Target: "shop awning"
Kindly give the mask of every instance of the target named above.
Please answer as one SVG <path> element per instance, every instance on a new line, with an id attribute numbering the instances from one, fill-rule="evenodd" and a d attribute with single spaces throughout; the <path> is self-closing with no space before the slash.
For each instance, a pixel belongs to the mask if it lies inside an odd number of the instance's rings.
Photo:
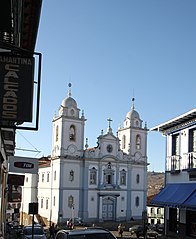
<path id="1" fill-rule="evenodd" d="M 190 195 L 189 199 L 188 197 L 187 199 L 182 205 L 182 207 L 193 209 L 196 209 L 196 190 Z"/>
<path id="2" fill-rule="evenodd" d="M 164 188 L 151 200 L 150 205 L 157 206 L 180 207 L 185 207 L 185 202 L 188 202 L 188 199 L 195 193 L 196 193 L 196 184 L 194 183 L 169 183 L 171 184 L 167 184 L 165 188 Z M 192 201 L 189 202 L 191 204 Z"/>

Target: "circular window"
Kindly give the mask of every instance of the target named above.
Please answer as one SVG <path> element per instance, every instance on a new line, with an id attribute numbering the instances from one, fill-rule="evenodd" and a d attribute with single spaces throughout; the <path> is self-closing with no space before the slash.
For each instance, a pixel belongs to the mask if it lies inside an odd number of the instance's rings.
<path id="1" fill-rule="evenodd" d="M 107 146 L 107 150 L 109 153 L 112 152 L 113 148 L 111 144 L 110 144 L 108 145 Z"/>

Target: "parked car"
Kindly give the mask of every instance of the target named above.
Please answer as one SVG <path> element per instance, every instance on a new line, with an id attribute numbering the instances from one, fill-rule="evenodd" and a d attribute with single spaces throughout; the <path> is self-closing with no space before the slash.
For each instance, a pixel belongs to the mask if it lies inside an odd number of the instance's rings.
<path id="1" fill-rule="evenodd" d="M 156 231 L 161 234 L 163 234 L 164 230 L 164 224 L 157 224 L 156 227 Z"/>
<path id="2" fill-rule="evenodd" d="M 133 226 L 129 228 L 129 233 L 130 231 L 131 235 L 135 234 L 139 229 L 140 231 L 140 228 L 144 227 L 141 225 L 133 225 Z"/>
<path id="3" fill-rule="evenodd" d="M 140 225 L 134 225 L 133 227 L 129 228 L 129 232 L 131 232 L 131 235 L 136 234 L 137 238 L 141 237 L 142 235 L 142 238 L 145 234 L 144 226 Z M 146 236 L 149 238 L 158 238 L 158 232 L 157 232 L 154 230 L 147 228 L 146 229 Z"/>
<path id="4" fill-rule="evenodd" d="M 116 238 L 109 230 L 102 228 L 90 227 L 88 228 L 81 229 L 67 230 L 59 230 L 56 235 L 55 239 L 93 239 L 116 239 Z"/>
<path id="5" fill-rule="evenodd" d="M 46 235 L 42 226 L 37 224 L 34 225 L 34 229 L 33 233 L 34 231 L 33 238 L 36 239 L 47 239 L 46 236 Z M 32 225 L 28 226 L 24 226 L 23 231 L 21 234 L 22 238 L 25 239 L 31 239 L 32 237 Z"/>
<path id="6" fill-rule="evenodd" d="M 150 238 L 158 238 L 158 232 L 156 232 L 156 231 L 151 229 L 147 229 L 147 237 Z M 143 233 L 143 235 L 144 235 L 144 234 Z"/>

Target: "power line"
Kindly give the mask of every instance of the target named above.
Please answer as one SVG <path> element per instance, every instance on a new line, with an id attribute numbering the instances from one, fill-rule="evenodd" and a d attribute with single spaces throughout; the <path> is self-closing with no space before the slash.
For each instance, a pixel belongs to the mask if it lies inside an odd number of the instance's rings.
<path id="1" fill-rule="evenodd" d="M 34 150 L 27 149 L 21 148 L 16 148 L 14 149 L 24 151 L 35 152 L 40 153 L 42 151 Z"/>
<path id="2" fill-rule="evenodd" d="M 32 152 L 35 152 L 39 154 L 41 151 L 38 150 L 27 138 L 18 131 L 16 132 L 20 134 L 20 136 L 22 136 L 34 149 L 35 150 L 31 149 L 18 148 L 14 148 L 17 150 L 26 151 Z"/>

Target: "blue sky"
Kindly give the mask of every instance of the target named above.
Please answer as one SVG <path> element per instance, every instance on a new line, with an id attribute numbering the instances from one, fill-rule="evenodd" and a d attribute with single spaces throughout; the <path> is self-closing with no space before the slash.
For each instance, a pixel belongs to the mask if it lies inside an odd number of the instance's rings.
<path id="1" fill-rule="evenodd" d="M 107 119 L 112 117 L 112 124 L 113 132 L 116 133 L 118 125 L 123 122 L 127 113 L 131 108 L 131 98 L 135 96 L 135 107 L 143 121 L 147 123 L 149 129 L 172 118 L 195 108 L 196 68 L 196 1 L 192 0 L 68 0 L 48 0 L 43 2 L 41 17 L 36 47 L 36 51 L 43 53 L 39 131 L 31 131 L 17 130 L 16 137 L 16 148 L 32 150 L 36 148 L 40 153 L 16 150 L 16 155 L 32 157 L 38 157 L 50 155 L 51 151 L 52 131 L 52 119 L 63 99 L 67 96 L 68 82 L 72 82 L 72 97 L 77 101 L 79 109 L 83 110 L 86 118 L 85 135 L 88 139 L 89 146 L 96 146 L 97 139 L 102 129 L 106 131 L 108 124 Z M 165 139 L 160 133 L 148 131 L 148 152 L 149 170 L 164 171 L 165 153 Z"/>

